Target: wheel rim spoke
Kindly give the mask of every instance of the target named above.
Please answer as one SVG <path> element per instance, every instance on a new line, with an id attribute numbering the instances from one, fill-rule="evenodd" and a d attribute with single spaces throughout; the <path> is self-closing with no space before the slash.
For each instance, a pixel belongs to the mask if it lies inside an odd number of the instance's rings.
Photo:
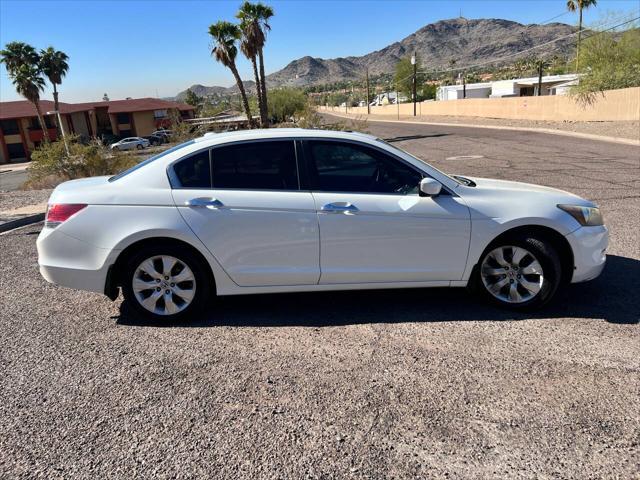
<path id="1" fill-rule="evenodd" d="M 496 276 L 501 275 L 505 273 L 505 269 L 503 268 L 494 268 L 486 266 L 482 268 L 482 272 L 484 275 L 491 276 Z"/>
<path id="2" fill-rule="evenodd" d="M 512 252 L 512 265 L 517 266 L 519 266 L 523 258 L 528 255 L 527 251 L 521 248 L 515 247 L 513 247 Z"/>
<path id="3" fill-rule="evenodd" d="M 521 279 L 520 279 L 519 283 L 533 295 L 534 295 L 540 291 L 541 287 L 541 285 L 539 281 L 537 282 L 533 282 L 528 280 L 524 278 L 523 278 Z"/>
<path id="4" fill-rule="evenodd" d="M 512 302 L 519 302 L 522 300 L 522 296 L 520 294 L 517 289 L 517 283 L 513 282 L 515 283 L 511 283 L 509 291 L 509 298 L 510 298 Z"/>
<path id="5" fill-rule="evenodd" d="M 542 268 L 539 262 L 535 261 L 530 264 L 522 269 L 522 273 L 526 275 L 533 274 L 538 275 L 542 275 Z"/>
<path id="6" fill-rule="evenodd" d="M 140 263 L 131 280 L 131 286 L 136 299 L 142 307 L 155 314 L 165 316 L 179 313 L 188 307 L 195 298 L 196 290 L 196 281 L 194 273 L 187 264 L 170 255 L 160 255 L 145 259 Z M 178 270 L 176 276 L 172 275 L 173 270 Z"/>
<path id="7" fill-rule="evenodd" d="M 503 248 L 500 248 L 495 250 L 490 254 L 492 257 L 499 265 L 504 267 L 509 266 L 509 264 L 506 260 L 504 256 L 504 252 Z"/>

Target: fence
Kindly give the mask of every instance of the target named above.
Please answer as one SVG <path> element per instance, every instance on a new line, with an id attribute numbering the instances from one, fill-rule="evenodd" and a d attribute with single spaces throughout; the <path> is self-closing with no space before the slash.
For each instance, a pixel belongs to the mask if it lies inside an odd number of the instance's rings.
<path id="1" fill-rule="evenodd" d="M 588 105 L 579 104 L 573 96 L 510 97 L 506 98 L 468 99 L 442 101 L 431 101 L 417 103 L 417 116 L 453 116 L 558 121 L 640 121 L 640 87 L 624 89 L 612 90 L 596 95 L 594 102 Z M 413 116 L 413 103 L 406 103 L 398 105 L 371 106 L 371 117 L 392 118 Z M 320 111 L 344 113 L 367 116 L 367 107 L 321 107 Z"/>

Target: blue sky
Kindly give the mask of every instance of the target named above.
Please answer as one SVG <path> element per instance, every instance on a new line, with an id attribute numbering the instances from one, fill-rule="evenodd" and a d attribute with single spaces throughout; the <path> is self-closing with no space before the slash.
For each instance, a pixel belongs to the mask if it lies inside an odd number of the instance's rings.
<path id="1" fill-rule="evenodd" d="M 61 101 L 98 101 L 106 91 L 112 99 L 148 96 L 171 96 L 195 83 L 230 86 L 233 82 L 232 74 L 211 59 L 208 25 L 220 19 L 232 20 L 241 1 L 182 1 L 178 0 L 118 1 L 98 1 L 86 0 L 62 1 L 0 0 L 0 46 L 10 41 L 25 41 L 41 49 L 51 45 L 70 55 L 70 71 L 60 90 Z M 273 6 L 276 13 L 265 53 L 267 74 L 280 69 L 292 60 L 307 55 L 326 58 L 364 54 L 381 48 L 410 34 L 428 23 L 458 16 L 461 10 L 465 18 L 504 18 L 525 23 L 539 23 L 565 12 L 566 0 L 498 1 L 471 0 L 373 1 L 314 1 L 290 0 L 265 2 Z M 599 0 L 597 6 L 586 13 L 585 23 L 595 22 L 607 13 L 639 12 L 638 0 Z M 2 65 L 0 69 L 0 100 L 6 101 L 18 99 Z M 250 63 L 240 57 L 238 65 L 243 78 L 252 78 Z M 555 20 L 572 24 L 577 22 L 575 14 L 565 14 Z M 47 90 L 42 98 L 51 96 Z"/>

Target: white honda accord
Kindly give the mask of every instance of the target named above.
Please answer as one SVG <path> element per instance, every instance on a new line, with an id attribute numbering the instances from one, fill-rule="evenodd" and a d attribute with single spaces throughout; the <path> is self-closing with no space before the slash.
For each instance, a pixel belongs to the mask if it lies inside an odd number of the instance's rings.
<path id="1" fill-rule="evenodd" d="M 293 129 L 271 129 L 209 134 L 163 152 L 118 175 L 69 181 L 58 186 L 51 195 L 45 225 L 37 241 L 40 270 L 46 280 L 69 287 L 103 293 L 115 300 L 121 287 L 125 300 L 141 314 L 167 319 L 187 318 L 216 295 L 412 287 L 472 287 L 489 300 L 513 308 L 542 307 L 563 285 L 597 278 L 605 265 L 608 232 L 599 209 L 591 202 L 564 191 L 517 182 L 447 175 L 400 149 L 372 136 L 358 133 Z"/>

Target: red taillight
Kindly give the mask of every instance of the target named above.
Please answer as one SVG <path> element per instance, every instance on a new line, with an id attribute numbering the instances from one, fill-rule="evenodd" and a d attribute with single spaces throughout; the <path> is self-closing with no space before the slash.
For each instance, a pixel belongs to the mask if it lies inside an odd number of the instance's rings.
<path id="1" fill-rule="evenodd" d="M 54 227 L 62 223 L 81 210 L 88 206 L 86 204 L 50 204 L 48 207 L 45 220 L 45 226 Z"/>

